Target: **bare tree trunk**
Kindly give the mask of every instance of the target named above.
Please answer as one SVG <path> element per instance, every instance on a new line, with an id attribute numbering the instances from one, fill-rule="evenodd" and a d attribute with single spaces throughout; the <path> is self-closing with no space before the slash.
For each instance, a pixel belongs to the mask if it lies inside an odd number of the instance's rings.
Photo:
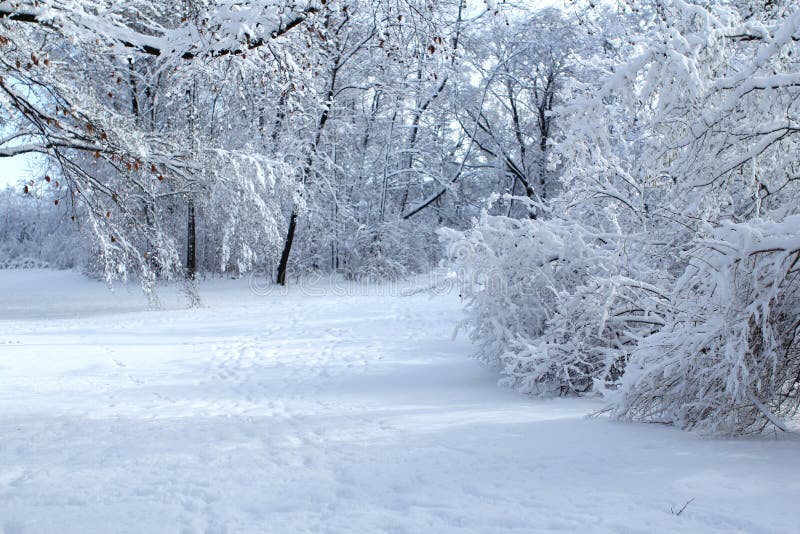
<path id="1" fill-rule="evenodd" d="M 192 282 L 195 278 L 197 269 L 196 258 L 196 213 L 193 193 L 187 194 L 187 233 L 186 262 L 185 267 L 187 280 Z M 189 98 L 190 112 L 189 116 L 193 157 L 195 156 L 196 146 L 195 144 L 197 136 L 196 128 L 197 92 L 197 79 L 193 80 L 193 87 L 186 92 Z"/>
<path id="2" fill-rule="evenodd" d="M 187 219 L 187 233 L 186 266 L 186 277 L 191 280 L 195 279 L 196 273 L 196 221 L 194 200 L 190 198 L 188 202 Z"/>
<path id="3" fill-rule="evenodd" d="M 289 259 L 295 233 L 297 222 L 297 213 L 293 210 L 292 212 L 285 242 L 278 268 L 277 275 L 277 283 L 283 286 L 286 286 L 286 277 Z"/>
<path id="4" fill-rule="evenodd" d="M 303 172 L 303 186 L 305 186 L 308 180 L 312 175 L 314 162 L 322 137 L 323 131 L 329 118 L 335 92 L 336 81 L 340 66 L 341 53 L 335 59 L 332 69 L 330 81 L 326 97 L 326 104 L 321 114 L 318 123 L 314 142 L 307 158 Z M 297 224 L 297 214 L 296 209 L 293 209 L 291 214 L 290 221 L 277 273 L 277 282 L 281 285 L 286 285 L 286 274 L 287 270 Z"/>

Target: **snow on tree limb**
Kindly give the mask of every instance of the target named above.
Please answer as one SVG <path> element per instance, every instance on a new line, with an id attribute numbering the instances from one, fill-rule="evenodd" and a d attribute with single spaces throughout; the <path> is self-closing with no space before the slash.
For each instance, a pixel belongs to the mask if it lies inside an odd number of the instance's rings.
<path id="1" fill-rule="evenodd" d="M 209 33 L 211 38 L 204 37 L 199 29 L 188 25 L 185 17 L 166 26 L 152 20 L 144 24 L 145 32 L 134 27 L 142 25 L 141 20 L 126 20 L 107 2 L 87 0 L 80 2 L 65 3 L 59 0 L 21 2 L 6 0 L 0 3 L 0 20 L 36 24 L 71 35 L 75 31 L 87 31 L 98 38 L 136 52 L 155 57 L 169 56 L 189 60 L 204 56 L 220 57 L 228 55 L 239 55 L 263 46 L 270 40 L 284 35 L 303 23 L 312 15 L 320 11 L 315 1 L 308 2 L 306 6 L 292 10 L 286 14 L 278 13 L 281 3 L 269 1 L 253 2 L 245 6 L 223 3 L 202 19 L 203 29 Z"/>

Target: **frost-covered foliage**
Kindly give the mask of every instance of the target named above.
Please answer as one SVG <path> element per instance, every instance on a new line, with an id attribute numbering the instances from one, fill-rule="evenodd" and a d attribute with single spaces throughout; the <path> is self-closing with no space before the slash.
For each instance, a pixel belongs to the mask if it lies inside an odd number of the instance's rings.
<path id="1" fill-rule="evenodd" d="M 350 277 L 380 280 L 396 280 L 417 273 L 423 272 L 432 265 L 439 252 L 439 248 L 435 240 L 426 232 L 415 236 L 416 226 L 405 221 L 390 223 L 386 223 L 369 228 L 362 228 L 352 236 L 353 240 L 348 249 L 350 253 L 345 257 L 344 273 Z"/>
<path id="2" fill-rule="evenodd" d="M 7 188 L 0 191 L 0 268 L 27 268 L 42 267 L 65 268 L 82 268 L 86 266 L 91 253 L 88 241 L 78 223 L 71 220 L 67 208 L 54 204 L 55 200 L 47 191 L 39 191 L 35 194 L 23 195 L 17 189 Z"/>
<path id="3" fill-rule="evenodd" d="M 690 264 L 675 286 L 664 329 L 641 342 L 633 354 L 617 408 L 618 415 L 627 418 L 674 423 L 683 427 L 734 433 L 759 431 L 771 424 L 782 426 L 778 418 L 795 414 L 800 404 L 800 344 L 798 337 L 800 329 L 800 215 L 792 215 L 780 222 L 758 221 L 735 224 L 727 223 L 709 231 L 707 237 L 699 238 L 688 254 Z"/>
<path id="4" fill-rule="evenodd" d="M 206 272 L 244 272 L 257 266 L 273 267 L 281 257 L 283 268 L 336 270 L 352 276 L 396 276 L 425 269 L 439 256 L 433 234 L 438 223 L 460 222 L 452 199 L 436 202 L 412 221 L 400 222 L 434 188 L 453 179 L 461 128 L 452 122 L 452 91 L 463 47 L 458 41 L 466 26 L 482 17 L 460 0 L 429 2 L 423 0 L 322 2 L 317 0 L 180 1 L 167 6 L 147 0 L 129 2 L 44 0 L 0 3 L 2 89 L 0 99 L 3 126 L 10 136 L 0 140 L 0 158 L 38 152 L 51 164 L 46 173 L 61 184 L 64 200 L 94 233 L 98 269 L 110 278 L 135 274 L 150 288 L 156 279 Z"/>
<path id="5" fill-rule="evenodd" d="M 472 229 L 464 232 L 444 229 L 440 234 L 450 257 L 462 271 L 462 295 L 467 301 L 468 318 L 465 323 L 479 347 L 480 358 L 499 367 L 506 383 L 525 392 L 540 394 L 570 394 L 590 391 L 596 382 L 607 387 L 615 387 L 636 340 L 662 323 L 660 299 L 656 288 L 630 278 L 613 242 L 577 222 L 557 219 L 515 219 L 503 216 L 492 216 L 485 212 Z"/>
<path id="6" fill-rule="evenodd" d="M 608 394 L 617 417 L 673 423 L 682 427 L 736 433 L 762 430 L 797 412 L 795 243 L 798 187 L 800 35 L 800 9 L 791 3 L 773 2 L 763 5 L 673 0 L 622 5 L 618 12 L 586 11 L 580 23 L 606 37 L 601 48 L 574 49 L 572 74 L 561 87 L 560 102 L 549 116 L 559 125 L 550 141 L 548 167 L 562 181 L 559 194 L 536 204 L 535 221 L 515 220 L 499 215 L 484 215 L 469 232 L 445 234 L 448 246 L 470 245 L 465 271 L 470 326 L 485 358 L 500 364 L 505 381 L 525 391 L 553 394 L 596 391 Z M 508 292 L 498 293 L 473 281 L 497 268 Z M 533 269 L 536 279 L 530 286 L 512 282 L 525 279 Z M 573 253 L 560 272 L 565 247 Z"/>
<path id="7" fill-rule="evenodd" d="M 284 227 L 282 206 L 275 199 L 291 198 L 294 184 L 292 168 L 281 162 L 271 161 L 247 151 L 221 151 L 209 163 L 211 171 L 206 182 L 210 190 L 197 195 L 200 224 L 199 235 L 205 239 L 199 246 L 200 264 L 205 271 L 215 272 L 245 273 L 257 267 L 269 264 L 277 257 Z"/>
<path id="8" fill-rule="evenodd" d="M 604 173 L 612 187 L 601 190 L 643 207 L 647 219 L 661 218 L 661 231 L 651 248 L 672 273 L 683 273 L 674 285 L 664 286 L 672 294 L 665 329 L 639 342 L 623 384 L 623 394 L 614 398 L 616 414 L 630 418 L 668 422 L 688 428 L 739 433 L 781 425 L 778 417 L 796 414 L 797 368 L 793 369 L 796 304 L 794 265 L 797 204 L 798 96 L 800 9 L 790 4 L 777 3 L 761 8 L 670 2 L 657 15 L 649 45 L 636 59 L 619 70 L 616 86 L 633 91 L 618 110 L 641 121 L 625 130 L 634 149 L 614 164 L 627 172 Z M 675 260 L 665 262 L 670 251 Z M 670 247 L 659 245 L 663 238 Z"/>
<path id="9" fill-rule="evenodd" d="M 195 273 L 196 233 L 195 207 L 212 203 L 219 212 L 252 214 L 270 229 L 248 244 L 255 232 L 242 229 L 254 219 L 237 217 L 239 224 L 222 232 L 217 266 L 252 267 L 255 248 L 277 248 L 284 191 L 289 190 L 297 175 L 276 158 L 264 157 L 253 143 L 252 127 L 223 139 L 214 134 L 221 113 L 240 109 L 247 94 L 219 90 L 220 73 L 243 75 L 246 51 L 257 50 L 307 21 L 320 9 L 314 2 L 299 6 L 268 0 L 251 2 L 246 6 L 237 2 L 181 2 L 164 11 L 158 2 L 52 1 L 0 2 L 0 23 L 3 27 L 0 68 L 0 118 L 5 138 L 0 139 L 0 158 L 36 153 L 45 160 L 44 176 L 36 176 L 36 186 L 45 186 L 94 239 L 92 266 L 108 280 L 135 275 L 149 292 L 157 279 Z M 225 196 L 220 189 L 239 192 Z"/>

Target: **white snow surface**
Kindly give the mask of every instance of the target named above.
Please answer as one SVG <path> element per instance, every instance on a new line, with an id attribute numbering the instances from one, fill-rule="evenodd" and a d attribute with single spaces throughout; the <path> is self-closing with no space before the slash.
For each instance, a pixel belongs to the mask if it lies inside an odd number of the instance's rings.
<path id="1" fill-rule="evenodd" d="M 117 287 L 113 293 L 103 285 L 66 271 L 0 271 L 0 533 L 309 533 L 699 532 L 796 533 L 800 527 L 800 441 L 795 434 L 742 440 L 711 439 L 661 426 L 622 423 L 587 416 L 601 406 L 600 401 L 575 399 L 535 400 L 496 386 L 497 373 L 469 358 L 474 349 L 462 334 L 453 341 L 452 333 L 462 314 L 458 294 L 400 296 L 397 287 L 341 288 L 322 283 L 259 296 L 244 279 L 200 282 L 205 307 L 188 310 L 174 288 L 162 291 L 163 310 L 151 311 L 136 288 Z"/>

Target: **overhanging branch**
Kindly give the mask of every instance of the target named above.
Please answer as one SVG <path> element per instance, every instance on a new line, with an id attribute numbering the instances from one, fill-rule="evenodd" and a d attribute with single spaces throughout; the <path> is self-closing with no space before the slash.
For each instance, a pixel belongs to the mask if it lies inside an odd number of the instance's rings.
<path id="1" fill-rule="evenodd" d="M 192 51 L 176 52 L 177 56 L 185 60 L 191 60 L 201 56 L 221 57 L 231 55 L 240 55 L 263 46 L 271 40 L 281 37 L 306 21 L 312 15 L 319 11 L 317 7 L 309 6 L 287 22 L 283 23 L 279 28 L 270 32 L 269 37 L 252 38 L 247 36 L 241 46 L 237 47 L 203 51 Z M 166 55 L 164 48 L 153 44 L 153 36 L 141 34 L 125 26 L 113 28 L 125 31 L 126 37 L 107 35 L 83 22 L 75 23 L 90 31 L 99 33 L 127 48 L 155 57 Z M 35 10 L 27 11 L 19 7 L 14 7 L 7 2 L 1 2 L 0 7 L 0 20 L 34 24 L 56 30 L 60 29 L 49 16 L 46 18 Z"/>

